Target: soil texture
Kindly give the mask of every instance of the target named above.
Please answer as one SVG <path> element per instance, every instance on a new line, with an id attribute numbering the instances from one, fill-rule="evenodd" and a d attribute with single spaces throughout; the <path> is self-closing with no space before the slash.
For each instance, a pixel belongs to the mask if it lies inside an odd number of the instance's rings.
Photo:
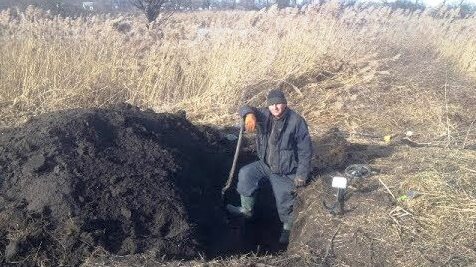
<path id="1" fill-rule="evenodd" d="M 0 251 L 3 264 L 14 262 L 29 266 L 38 265 L 56 266 L 61 265 L 78 265 L 86 259 L 99 247 L 113 254 L 123 255 L 154 251 L 158 258 L 185 259 L 199 256 L 200 252 L 210 250 L 203 244 L 210 244 L 211 232 L 223 226 L 223 215 L 220 205 L 220 189 L 232 156 L 229 142 L 212 129 L 194 126 L 185 118 L 185 114 L 158 114 L 151 111 L 142 111 L 130 105 L 124 104 L 106 109 L 76 109 L 45 114 L 34 118 L 21 127 L 0 132 Z"/>

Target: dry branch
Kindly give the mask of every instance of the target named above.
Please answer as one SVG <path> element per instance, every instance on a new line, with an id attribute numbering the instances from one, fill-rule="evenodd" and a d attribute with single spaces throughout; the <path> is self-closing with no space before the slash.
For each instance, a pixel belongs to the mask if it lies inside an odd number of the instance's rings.
<path id="1" fill-rule="evenodd" d="M 379 179 L 379 181 L 384 187 L 387 191 L 393 198 L 394 200 L 396 199 L 394 195 L 384 182 L 379 178 L 378 181 Z"/>

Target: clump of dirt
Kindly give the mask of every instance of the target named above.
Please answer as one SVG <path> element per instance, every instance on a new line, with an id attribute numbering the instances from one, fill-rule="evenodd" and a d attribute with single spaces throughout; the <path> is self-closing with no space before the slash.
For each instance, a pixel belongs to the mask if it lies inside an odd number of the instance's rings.
<path id="1" fill-rule="evenodd" d="M 219 225 L 221 213 L 217 212 L 222 181 L 213 177 L 225 177 L 225 169 L 215 162 L 224 162 L 229 155 L 217 133 L 209 129 L 195 127 L 181 115 L 144 112 L 132 106 L 123 104 L 109 109 L 78 109 L 45 114 L 35 118 L 23 126 L 0 133 L 0 244 L 1 262 L 21 262 L 27 265 L 78 265 L 100 246 L 111 253 L 122 255 L 154 250 L 159 257 L 185 259 L 197 256 L 202 251 L 207 229 Z"/>

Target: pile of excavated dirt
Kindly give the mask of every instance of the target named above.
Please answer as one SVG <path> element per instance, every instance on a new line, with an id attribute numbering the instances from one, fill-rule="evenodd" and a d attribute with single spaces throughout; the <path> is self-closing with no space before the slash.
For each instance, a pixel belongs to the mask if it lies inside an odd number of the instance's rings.
<path id="1" fill-rule="evenodd" d="M 220 226 L 220 188 L 224 179 L 213 179 L 219 177 L 225 178 L 227 165 L 221 167 L 220 162 L 230 163 L 225 159 L 231 158 L 231 151 L 212 129 L 194 127 L 184 116 L 141 111 L 137 108 L 125 104 L 107 109 L 79 109 L 55 112 L 36 117 L 21 127 L 0 132 L 0 254 L 2 263 L 17 262 L 27 265 L 79 265 L 99 246 L 111 253 L 121 255 L 152 251 L 159 257 L 185 259 L 198 256 L 213 228 Z"/>

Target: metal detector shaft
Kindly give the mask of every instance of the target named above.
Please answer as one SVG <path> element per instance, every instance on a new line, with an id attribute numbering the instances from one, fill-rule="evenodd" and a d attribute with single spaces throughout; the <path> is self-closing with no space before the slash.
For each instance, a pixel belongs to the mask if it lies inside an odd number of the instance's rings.
<path id="1" fill-rule="evenodd" d="M 337 214 L 343 214 L 344 210 L 344 203 L 345 189 L 343 189 L 339 188 L 337 194 L 337 203 L 336 203 L 338 206 L 337 210 Z"/>
<path id="2" fill-rule="evenodd" d="M 328 209 L 331 214 L 336 215 L 340 215 L 344 213 L 344 206 L 345 196 L 346 190 L 341 188 L 340 188 L 337 190 L 336 201 L 333 205 L 329 206 L 327 205 L 325 201 L 323 201 L 323 204 L 326 209 Z"/>
<path id="3" fill-rule="evenodd" d="M 244 124 L 243 121 L 240 125 L 240 129 L 237 143 L 233 160 L 232 166 L 229 173 L 228 179 L 225 186 L 222 189 L 222 197 L 224 196 L 226 192 L 230 187 L 233 181 L 234 174 L 236 167 L 236 165 L 239 154 L 241 147 L 242 139 L 244 128 Z"/>

